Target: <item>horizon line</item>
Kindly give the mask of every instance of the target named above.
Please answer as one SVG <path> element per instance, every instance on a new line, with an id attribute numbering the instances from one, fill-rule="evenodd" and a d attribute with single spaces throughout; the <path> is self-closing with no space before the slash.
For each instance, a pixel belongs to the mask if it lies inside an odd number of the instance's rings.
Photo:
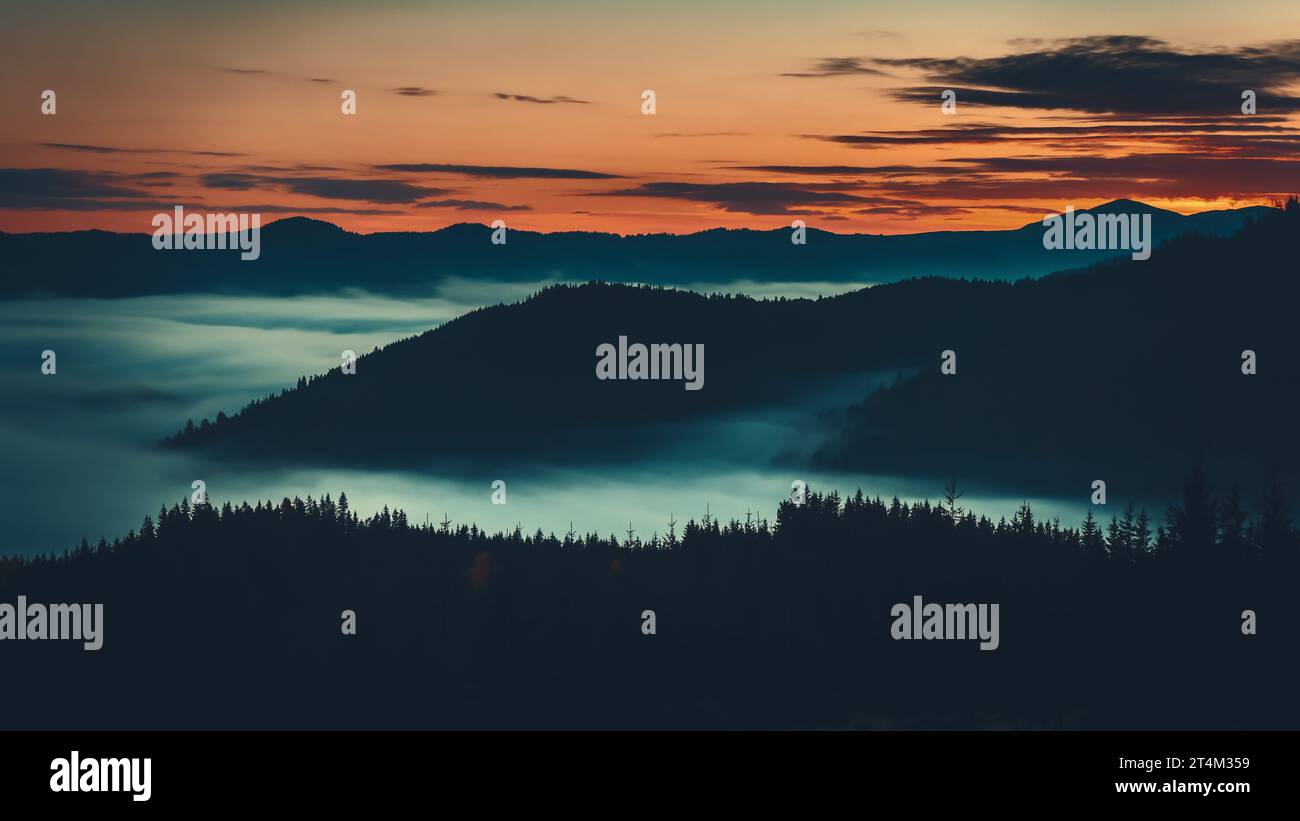
<path id="1" fill-rule="evenodd" d="M 615 231 L 574 229 L 546 231 L 523 228 L 511 228 L 507 225 L 508 230 L 546 236 L 573 234 L 590 234 L 623 238 L 640 237 L 686 237 L 715 232 L 744 232 L 767 233 L 790 230 L 789 225 L 770 228 L 715 226 L 687 232 L 670 232 L 623 233 Z M 470 221 L 450 223 L 426 230 L 380 231 L 363 232 L 350 230 L 332 221 L 302 214 L 287 214 L 260 227 L 265 228 L 291 220 L 298 220 L 327 225 L 343 233 L 361 237 L 395 234 L 434 234 L 464 226 L 493 230 L 491 224 Z M 801 215 L 786 215 L 805 222 L 806 230 L 845 237 L 917 236 L 945 233 L 1006 233 L 1021 230 L 1035 224 L 1035 220 L 1013 228 L 950 229 L 890 233 L 842 232 L 809 224 Z M 1275 208 L 1275 205 L 1246 205 L 1234 208 L 1211 208 L 1201 211 L 1185 212 L 1170 208 L 1163 208 L 1127 197 L 1120 197 L 1081 208 L 1069 204 L 1059 211 L 1045 213 L 1043 218 L 1063 215 L 1067 210 L 1088 211 L 1119 203 L 1131 203 L 1156 211 L 1161 211 L 1185 217 L 1208 213 L 1239 211 L 1257 208 Z M 26 236 L 95 233 L 102 233 L 117 236 L 152 236 L 156 231 L 125 232 L 96 228 L 83 228 L 74 230 L 13 232 L 0 230 L 0 236 Z M 193 213 L 238 213 L 261 214 L 257 211 L 239 211 L 227 209 L 203 209 Z M 171 233 L 185 235 L 185 231 Z"/>

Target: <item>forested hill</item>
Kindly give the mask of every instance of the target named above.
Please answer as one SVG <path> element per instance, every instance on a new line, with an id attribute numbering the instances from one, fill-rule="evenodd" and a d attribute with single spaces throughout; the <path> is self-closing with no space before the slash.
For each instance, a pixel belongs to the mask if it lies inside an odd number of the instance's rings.
<path id="1" fill-rule="evenodd" d="M 1255 483 L 1271 465 L 1300 465 L 1300 446 L 1291 411 L 1300 399 L 1300 362 L 1294 355 L 1294 314 L 1300 287 L 1294 274 L 1300 210 L 1292 208 L 1249 226 L 1232 238 L 1184 237 L 1145 261 L 1122 260 L 1079 272 L 1011 283 L 923 278 L 817 300 L 765 300 L 603 284 L 552 287 L 524 302 L 478 310 L 434 330 L 361 357 L 353 375 L 334 369 L 210 424 L 202 422 L 169 441 L 175 447 L 201 447 L 223 456 L 364 464 L 414 463 L 507 453 L 520 458 L 618 458 L 626 449 L 651 448 L 666 424 L 802 401 L 809 381 L 851 380 L 868 371 L 898 371 L 900 383 L 823 422 L 838 437 L 814 457 L 821 464 L 882 472 L 932 470 L 938 475 L 1021 479 L 1078 488 L 1081 480 L 1122 476 L 1131 489 L 1168 490 L 1193 463 Z M 640 381 L 596 379 L 597 348 L 624 335 L 630 342 L 704 344 L 704 388 L 689 392 L 681 380 Z M 941 352 L 956 352 L 957 374 L 940 374 Z M 1256 352 L 1257 374 L 1242 374 L 1245 350 Z"/>
<path id="2" fill-rule="evenodd" d="M 101 602 L 102 647 L 92 653 L 69 641 L 5 641 L 6 661 L 23 674 L 0 676 L 3 727 L 126 728 L 454 727 L 467 728 L 1017 728 L 1300 728 L 1292 637 L 1300 622 L 1294 590 L 1297 538 L 1278 495 L 1263 498 L 1258 519 L 1244 512 L 1257 500 L 1213 499 L 1195 474 L 1167 516 L 1130 511 L 1112 523 L 1040 521 L 1026 505 L 998 524 L 951 506 L 810 493 L 802 507 L 784 501 L 774 522 L 689 521 L 679 531 L 623 541 L 594 534 L 486 534 L 471 525 L 411 526 L 399 510 L 360 521 L 341 497 L 238 505 L 174 505 L 126 537 L 56 558 L 0 560 L 0 602 Z M 978 641 L 893 639 L 892 608 L 918 596 L 928 602 L 998 605 L 997 649 L 982 650 Z M 355 633 L 343 631 L 344 610 L 353 614 Z M 647 610 L 655 614 L 654 634 L 643 632 Z"/>
<path id="3" fill-rule="evenodd" d="M 1295 332 L 1300 294 L 1296 248 L 1300 235 L 1300 209 L 1293 199 L 1289 209 L 1228 239 L 1183 238 L 1147 262 L 1108 262 L 1078 276 L 1056 276 L 1009 288 L 1005 304 L 972 306 L 978 322 L 951 335 L 945 347 L 960 350 L 957 376 L 944 376 L 937 365 L 870 396 L 843 416 L 841 434 L 818 452 L 818 464 L 888 471 L 899 469 L 1017 477 L 1035 486 L 1059 478 L 1076 488 L 1093 480 L 1122 475 L 1133 490 L 1153 491 L 1174 486 L 1177 472 L 1198 463 L 1262 488 L 1275 468 L 1295 484 L 1300 456 L 1300 434 L 1294 411 L 1300 398 L 1300 369 Z M 951 311 L 956 329 L 969 312 L 963 307 Z M 1255 373 L 1247 375 L 1246 351 L 1252 352 Z"/>

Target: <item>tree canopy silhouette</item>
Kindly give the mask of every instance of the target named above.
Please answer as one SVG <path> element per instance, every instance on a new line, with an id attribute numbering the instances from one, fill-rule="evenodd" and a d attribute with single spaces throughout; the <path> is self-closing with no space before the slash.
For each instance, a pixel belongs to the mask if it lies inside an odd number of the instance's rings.
<path id="1" fill-rule="evenodd" d="M 486 533 L 473 524 L 411 524 L 404 511 L 387 509 L 362 520 L 344 497 L 165 508 L 125 537 L 52 556 L 0 561 L 1 600 L 105 603 L 104 649 L 91 654 L 62 642 L 11 642 L 4 649 L 18 675 L 0 677 L 9 727 L 147 727 L 1300 727 L 1294 696 L 1297 544 L 1280 487 L 1254 513 L 1232 495 L 1216 499 L 1204 478 L 1195 476 L 1154 534 L 1129 505 L 1101 537 L 1091 513 L 1080 528 L 1036 516 L 1028 504 L 1000 523 L 952 506 L 810 491 L 805 504 L 780 503 L 775 521 L 691 519 L 680 537 L 654 534 L 621 542 L 612 534 Z M 999 603 L 1002 611 L 1002 646 L 988 654 L 967 642 L 898 642 L 889 638 L 890 608 L 916 595 L 930 601 Z M 639 618 L 646 608 L 657 613 L 657 634 L 642 635 Z M 357 635 L 341 635 L 340 612 L 356 613 Z M 1258 635 L 1242 635 L 1242 614 L 1258 613 Z"/>

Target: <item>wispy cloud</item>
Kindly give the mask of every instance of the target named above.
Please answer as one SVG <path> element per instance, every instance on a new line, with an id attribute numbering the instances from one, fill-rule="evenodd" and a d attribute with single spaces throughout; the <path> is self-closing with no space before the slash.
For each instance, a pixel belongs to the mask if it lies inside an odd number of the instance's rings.
<path id="1" fill-rule="evenodd" d="M 1300 129 L 1270 124 L 1265 118 L 1231 121 L 1223 121 L 1175 122 L 1163 121 L 1119 124 L 1095 122 L 1078 125 L 1042 126 L 973 123 L 930 129 L 861 132 L 856 134 L 800 135 L 806 138 L 870 149 L 904 145 L 1019 144 L 1050 144 L 1056 146 L 1073 146 L 1082 150 L 1095 149 L 1101 140 L 1157 142 L 1162 141 L 1192 141 L 1207 146 L 1217 140 L 1217 147 L 1229 147 L 1239 139 L 1244 147 L 1267 140 L 1290 145 L 1300 134 Z"/>
<path id="2" fill-rule="evenodd" d="M 304 176 L 277 176 L 226 172 L 201 175 L 200 180 L 205 187 L 228 190 L 271 189 L 329 199 L 344 199 L 389 204 L 413 203 L 421 199 L 453 193 L 455 189 L 424 187 L 398 180 L 382 179 L 357 179 L 338 177 Z"/>
<path id="3" fill-rule="evenodd" d="M 389 90 L 399 96 L 414 97 L 426 97 L 435 96 L 439 94 L 438 90 L 428 88 L 420 86 L 405 86 L 391 89 Z"/>
<path id="4" fill-rule="evenodd" d="M 606 192 L 593 192 L 588 196 L 615 197 L 650 197 L 712 204 L 726 211 L 760 215 L 794 214 L 807 213 L 818 207 L 878 204 L 882 201 L 875 198 L 846 193 L 838 186 L 815 184 L 805 185 L 765 182 L 696 183 L 677 182 L 650 182 L 632 188 Z"/>
<path id="5" fill-rule="evenodd" d="M 874 67 L 868 59 L 853 57 L 822 58 L 810 70 L 803 72 L 785 72 L 780 76 L 804 78 L 813 78 L 862 75 L 887 76 L 885 72 L 878 68 Z"/>
<path id="6" fill-rule="evenodd" d="M 68 143 L 43 142 L 36 144 L 42 147 L 76 152 L 102 154 L 186 154 L 198 156 L 233 157 L 247 156 L 239 152 L 217 151 L 189 151 L 177 149 L 149 148 L 127 148 L 97 145 Z"/>
<path id="7" fill-rule="evenodd" d="M 493 95 L 499 99 L 527 103 L 547 105 L 558 104 L 577 104 L 584 105 L 591 104 L 590 101 L 572 98 L 566 96 L 536 97 L 527 95 L 497 92 Z"/>
<path id="8" fill-rule="evenodd" d="M 131 153 L 141 153 L 140 149 L 127 149 L 114 147 L 82 144 L 52 143 L 38 143 L 43 147 L 71 151 L 102 154 Z"/>
<path id="9" fill-rule="evenodd" d="M 404 163 L 372 166 L 375 170 L 392 171 L 407 173 L 429 173 L 459 175 L 474 177 L 505 179 L 530 178 L 547 179 L 618 179 L 622 176 L 586 170 L 537 167 L 491 166 L 452 164 Z"/>
<path id="10" fill-rule="evenodd" d="M 447 208 L 462 211 L 531 211 L 532 207 L 525 205 L 504 205 L 499 203 L 482 201 L 454 199 L 428 201 L 417 203 L 415 207 L 420 208 Z"/>
<path id="11" fill-rule="evenodd" d="M 223 212 L 252 213 L 304 214 L 373 215 L 393 215 L 406 213 L 398 209 L 385 209 L 332 206 L 303 206 L 261 203 L 263 204 L 239 204 L 233 205 L 211 206 L 211 210 Z"/>

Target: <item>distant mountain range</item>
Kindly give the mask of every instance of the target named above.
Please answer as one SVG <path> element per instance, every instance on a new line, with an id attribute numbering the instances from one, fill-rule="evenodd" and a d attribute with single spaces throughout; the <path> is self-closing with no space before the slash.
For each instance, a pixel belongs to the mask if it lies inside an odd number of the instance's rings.
<path id="1" fill-rule="evenodd" d="M 1129 254 L 1123 250 L 1044 250 L 1041 220 L 1008 231 L 959 231 L 898 235 L 834 234 L 810 227 L 804 245 L 792 244 L 790 227 L 770 230 L 716 229 L 685 235 L 655 234 L 624 236 L 590 232 L 540 233 L 510 229 L 505 245 L 491 244 L 491 227 L 462 223 L 433 232 L 354 234 L 322 221 L 293 217 L 263 226 L 258 260 L 240 261 L 238 251 L 154 250 L 150 234 L 123 234 L 94 231 L 0 235 L 0 258 L 6 262 L 0 281 L 0 298 L 39 293 L 74 296 L 114 297 L 164 293 L 207 292 L 298 294 L 353 288 L 392 294 L 432 293 L 447 277 L 517 282 L 594 280 L 683 286 L 744 281 L 762 283 L 837 282 L 872 284 L 928 275 L 1002 280 L 1035 277 Z M 1077 213 L 1150 213 L 1156 245 L 1186 233 L 1227 236 L 1270 209 L 1260 206 L 1183 215 L 1128 200 L 1119 200 Z"/>
<path id="2" fill-rule="evenodd" d="M 1116 259 L 1084 271 L 1010 283 L 925 278 L 868 288 L 831 298 L 765 300 L 606 284 L 552 287 L 524 303 L 486 308 L 360 358 L 355 375 L 332 371 L 170 440 L 170 446 L 209 449 L 215 457 L 414 466 L 484 458 L 608 460 L 651 451 L 672 440 L 674 425 L 773 406 L 799 405 L 811 381 L 858 380 L 864 372 L 896 371 L 899 382 L 824 420 L 829 443 L 808 439 L 811 464 L 884 473 L 978 477 L 1028 487 L 1087 487 L 1094 478 L 1108 479 L 1128 492 L 1170 490 L 1199 461 L 1216 474 L 1258 484 L 1269 465 L 1300 466 L 1300 437 L 1292 419 L 1300 397 L 1300 362 L 1294 355 L 1294 306 L 1300 303 L 1294 246 L 1300 234 L 1300 208 L 1269 213 L 1232 237 L 1187 236 L 1174 241 L 1149 260 Z M 686 392 L 681 381 L 597 380 L 596 350 L 623 335 L 631 342 L 705 345 L 704 389 Z M 956 351 L 958 374 L 940 374 L 940 353 Z M 1258 373 L 1242 373 L 1244 350 L 1256 352 Z"/>

